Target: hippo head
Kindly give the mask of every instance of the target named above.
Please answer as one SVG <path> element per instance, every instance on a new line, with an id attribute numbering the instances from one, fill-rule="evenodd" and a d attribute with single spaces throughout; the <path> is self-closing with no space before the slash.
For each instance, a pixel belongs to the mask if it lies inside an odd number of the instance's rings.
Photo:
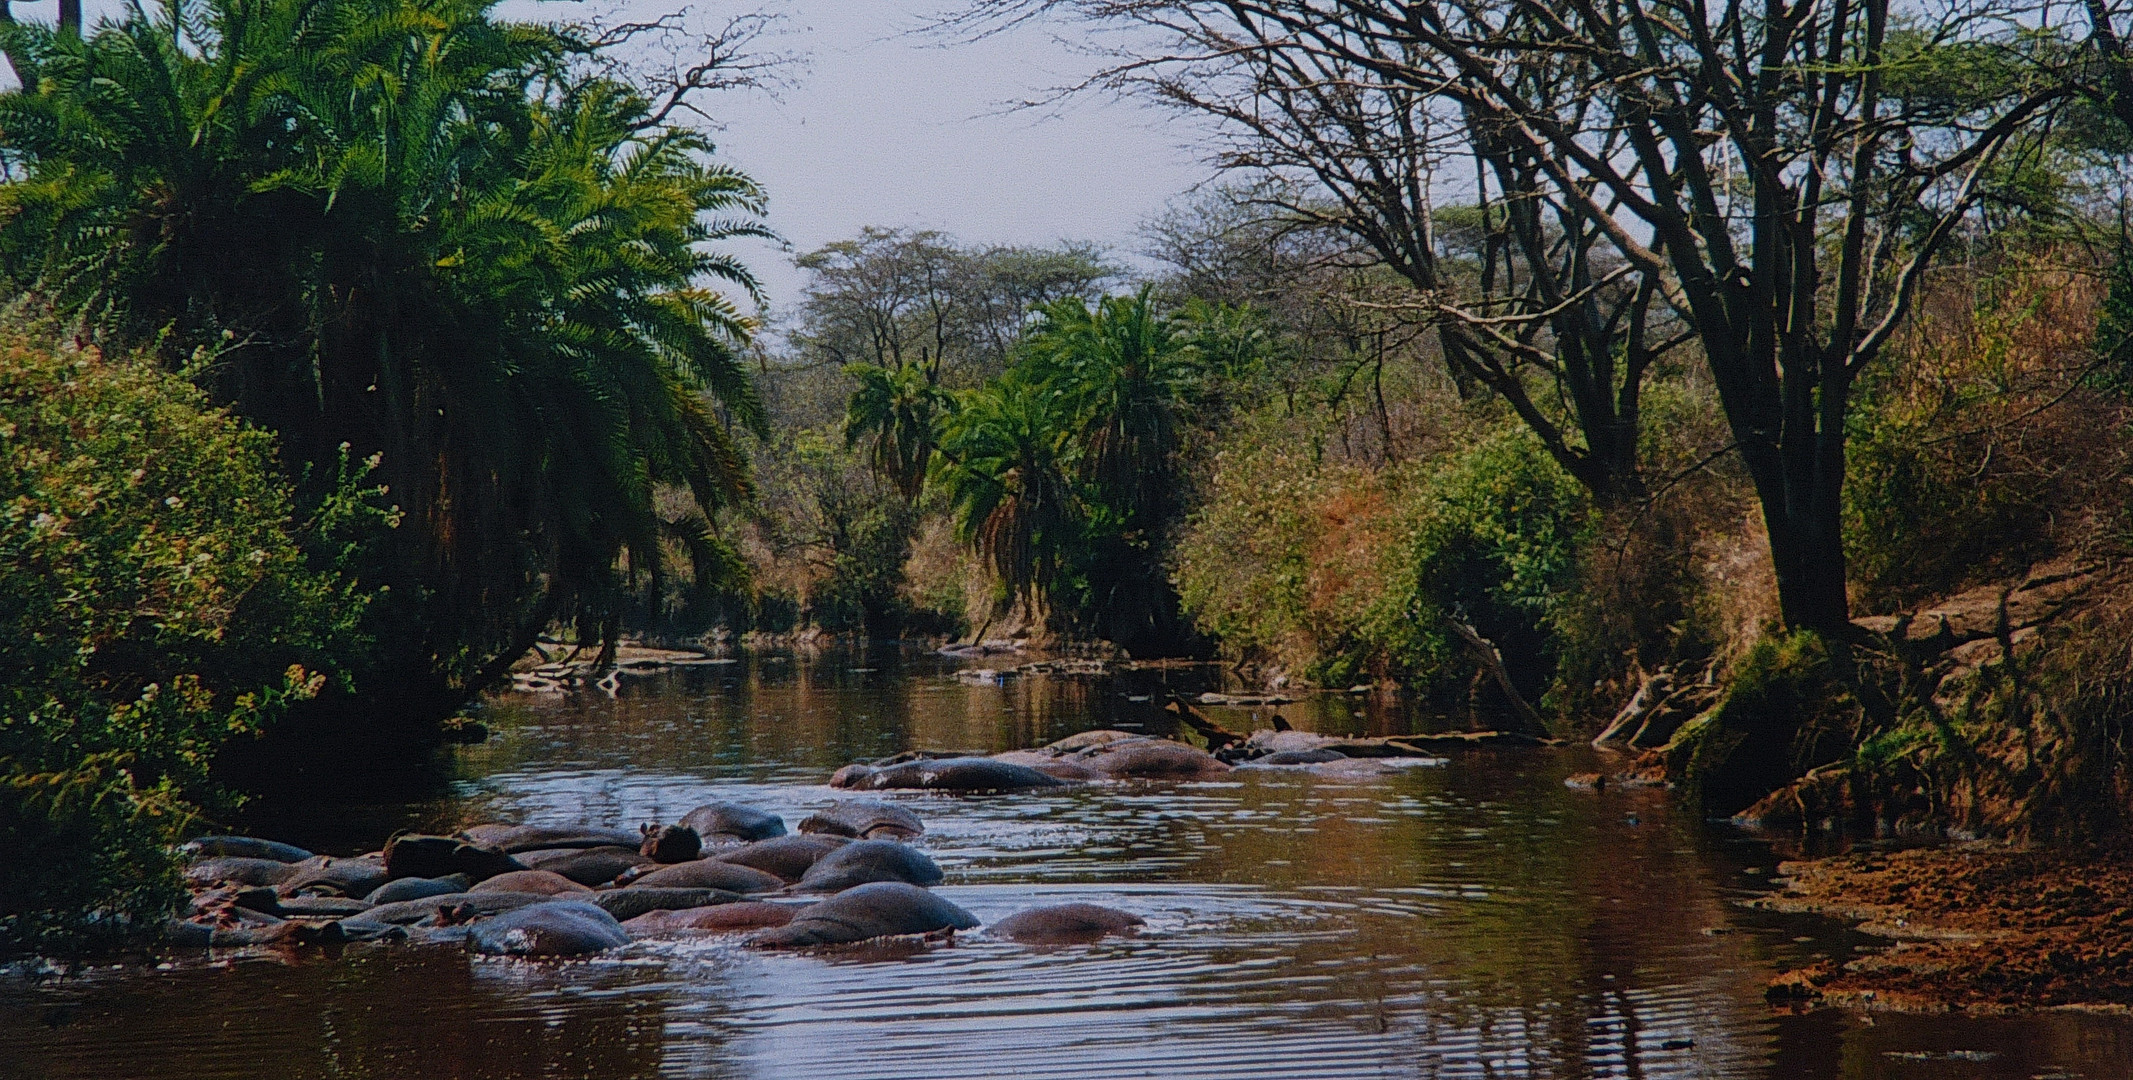
<path id="1" fill-rule="evenodd" d="M 829 786 L 834 788 L 851 789 L 863 786 L 862 782 L 876 771 L 873 767 L 863 764 L 850 764 L 837 770 L 829 780 Z"/>
<path id="2" fill-rule="evenodd" d="M 701 837 L 693 828 L 677 825 L 655 826 L 648 824 L 641 827 L 643 838 L 639 852 L 660 864 L 672 864 L 696 860 L 700 857 L 702 849 Z"/>

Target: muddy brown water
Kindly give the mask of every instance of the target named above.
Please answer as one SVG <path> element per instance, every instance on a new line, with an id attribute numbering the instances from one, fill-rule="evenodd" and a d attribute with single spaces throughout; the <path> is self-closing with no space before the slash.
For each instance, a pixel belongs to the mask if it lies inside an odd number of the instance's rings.
<path id="1" fill-rule="evenodd" d="M 1775 856 L 1763 842 L 1687 820 L 1652 793 L 1576 793 L 1561 780 L 1592 763 L 1575 751 L 1471 752 L 1368 783 L 1257 769 L 1215 783 L 1090 786 L 1065 792 L 976 798 L 907 796 L 930 828 L 922 843 L 948 873 L 940 892 L 988 922 L 1031 904 L 1091 900 L 1145 916 L 1143 935 L 1043 950 L 967 934 L 950 943 L 803 954 L 755 954 L 723 941 L 644 942 L 597 961 L 540 964 L 475 958 L 449 948 L 351 947 L 337 956 L 242 951 L 137 960 L 63 978 L 0 977 L 0 1078 L 504 1080 L 508 1078 L 1425 1077 L 2115 1078 L 2133 1076 L 2133 1022 L 2070 1012 L 1994 1019 L 1774 1011 L 1761 993 L 1773 972 L 1869 942 L 1828 923 L 1746 911 L 1733 902 L 1762 888 Z M 910 748 L 995 750 L 1036 744 L 1093 726 L 1163 727 L 1162 690 L 1199 691 L 1220 673 L 1201 668 L 1103 678 L 1033 677 L 977 686 L 951 677 L 973 663 L 881 650 L 808 656 L 768 655 L 625 681 L 617 698 L 506 699 L 491 707 L 492 741 L 457 751 L 449 789 L 423 801 L 259 809 L 252 830 L 338 854 L 373 849 L 396 828 L 445 829 L 484 820 L 632 825 L 723 798 L 777 810 L 790 822 L 842 795 L 821 785 L 835 765 Z M 1278 710 L 1300 727 L 1354 734 L 1387 734 L 1439 723 L 1372 697 L 1322 696 Z M 1217 709 L 1235 727 L 1248 726 L 1253 709 Z"/>

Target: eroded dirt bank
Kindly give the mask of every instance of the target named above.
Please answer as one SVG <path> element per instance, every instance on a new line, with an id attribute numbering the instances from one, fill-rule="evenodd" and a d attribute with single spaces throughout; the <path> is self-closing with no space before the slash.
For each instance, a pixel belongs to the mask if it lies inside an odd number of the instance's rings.
<path id="1" fill-rule="evenodd" d="M 1780 911 L 1817 913 L 1857 921 L 1862 932 L 1891 939 L 1889 947 L 1848 960 L 1827 961 L 1785 973 L 1774 979 L 1768 992 L 1774 1001 L 1805 1001 L 1876 1009 L 2006 1011 L 2054 1007 L 2133 1008 L 2133 855 L 2123 851 L 2022 850 L 1994 844 L 1974 844 L 1948 849 L 1866 853 L 1780 864 L 1782 892 L 1750 902 L 1751 906 Z"/>

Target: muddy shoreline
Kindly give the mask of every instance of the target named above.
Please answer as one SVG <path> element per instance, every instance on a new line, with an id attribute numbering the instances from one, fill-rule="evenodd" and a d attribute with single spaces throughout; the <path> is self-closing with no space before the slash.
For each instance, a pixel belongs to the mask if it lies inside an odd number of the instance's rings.
<path id="1" fill-rule="evenodd" d="M 2002 1013 L 2044 1009 L 2133 1011 L 2133 852 L 2090 849 L 2025 849 L 1994 843 L 1973 843 L 1950 848 L 1858 853 L 1780 864 L 1777 893 L 1745 902 L 1760 910 L 1824 915 L 1854 923 L 1860 932 L 1889 941 L 1851 959 L 1828 959 L 1773 978 L 1767 994 L 1774 1003 L 1922 1012 L 1960 1011 Z"/>

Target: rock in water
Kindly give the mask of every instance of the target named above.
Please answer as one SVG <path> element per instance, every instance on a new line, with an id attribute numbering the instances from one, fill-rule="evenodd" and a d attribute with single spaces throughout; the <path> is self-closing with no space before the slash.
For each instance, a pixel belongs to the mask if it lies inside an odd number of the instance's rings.
<path id="1" fill-rule="evenodd" d="M 882 937 L 925 934 L 976 927 L 979 921 L 965 910 L 917 886 L 899 882 L 877 882 L 859 886 L 802 909 L 789 925 L 757 933 L 747 940 L 751 945 L 769 948 L 818 946 L 851 943 Z"/>
<path id="2" fill-rule="evenodd" d="M 869 840 L 851 843 L 824 856 L 811 866 L 795 887 L 803 891 L 841 892 L 866 883 L 894 881 L 920 886 L 937 885 L 944 877 L 937 864 L 917 849 L 895 841 Z"/>
<path id="3" fill-rule="evenodd" d="M 592 955 L 628 944 L 632 940 L 620 923 L 598 906 L 582 901 L 568 900 L 535 904 L 476 923 L 467 934 L 468 947 L 477 953 L 525 957 L 562 957 Z"/>

